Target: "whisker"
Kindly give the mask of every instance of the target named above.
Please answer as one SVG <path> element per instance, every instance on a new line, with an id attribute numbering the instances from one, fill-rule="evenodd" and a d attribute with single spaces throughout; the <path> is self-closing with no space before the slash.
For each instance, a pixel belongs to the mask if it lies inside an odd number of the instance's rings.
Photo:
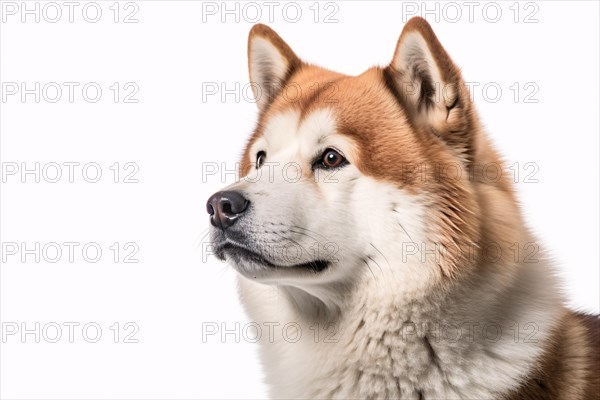
<path id="1" fill-rule="evenodd" d="M 292 239 L 286 237 L 277 232 L 273 232 L 277 235 L 281 237 L 286 240 L 290 241 L 298 245 L 302 250 L 303 251 L 307 253 L 305 254 L 310 254 L 300 243 Z"/>
<path id="2" fill-rule="evenodd" d="M 194 247 L 194 251 L 198 251 L 204 243 L 204 239 L 208 236 L 210 232 L 210 228 L 207 228 L 199 234 L 197 240 L 196 238 L 196 243 Z"/>
<path id="3" fill-rule="evenodd" d="M 373 272 L 368 262 L 364 259 L 362 259 L 362 260 L 366 265 L 371 273 L 374 279 L 375 281 L 376 279 L 375 274 Z"/>
<path id="4" fill-rule="evenodd" d="M 380 270 L 383 275 L 383 271 L 381 267 L 374 258 L 370 257 L 372 256 L 367 256 L 367 258 L 374 262 Z"/>
<path id="5" fill-rule="evenodd" d="M 387 263 L 389 267 L 390 265 L 389 260 L 385 256 L 377 247 L 372 244 L 374 243 L 369 243 L 380 255 L 381 253 L 381 255 L 385 260 Z"/>
<path id="6" fill-rule="evenodd" d="M 404 227 L 400 221 L 397 221 L 399 225 L 406 235 L 408 236 L 412 243 L 413 242 L 414 242 L 410 235 Z M 397 210 L 393 210 L 395 213 L 400 214 Z"/>
<path id="7" fill-rule="evenodd" d="M 324 239 L 320 240 L 316 238 L 315 237 L 303 232 L 292 231 L 292 232 L 304 235 L 311 238 L 312 239 L 320 246 L 324 246 L 328 244 L 332 243 L 328 238 L 323 235 L 319 233 L 306 228 L 295 225 L 294 224 L 293 228 L 301 229 L 305 231 L 307 231 Z"/>
<path id="8" fill-rule="evenodd" d="M 311 230 L 307 228 L 302 227 L 295 225 L 294 225 L 291 227 L 304 230 L 319 236 L 327 240 L 327 238 L 323 235 L 317 232 Z"/>
<path id="9" fill-rule="evenodd" d="M 303 232 L 301 232 L 290 229 L 290 232 L 295 233 L 301 235 L 303 235 L 310 238 L 316 242 L 319 243 L 319 240 L 315 238 L 315 237 Z"/>

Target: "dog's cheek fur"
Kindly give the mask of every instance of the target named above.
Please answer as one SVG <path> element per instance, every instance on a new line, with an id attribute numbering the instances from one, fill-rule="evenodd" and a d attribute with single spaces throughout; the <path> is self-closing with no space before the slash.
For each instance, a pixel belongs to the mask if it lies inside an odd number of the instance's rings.
<path id="1" fill-rule="evenodd" d="M 342 258 L 339 263 L 351 266 L 352 259 L 357 259 L 360 251 L 358 238 L 350 233 L 361 229 L 356 224 L 347 200 L 352 196 L 354 182 L 359 173 L 350 167 L 334 171 L 313 170 L 310 165 L 318 148 L 322 149 L 328 145 L 320 142 L 333 140 L 335 125 L 330 112 L 325 109 L 307 116 L 300 121 L 300 113 L 292 108 L 275 115 L 263 125 L 261 135 L 250 143 L 242 160 L 250 171 L 234 189 L 242 191 L 251 203 L 249 214 L 238 224 L 251 234 L 252 242 L 264 247 L 268 242 L 274 248 L 290 245 L 301 252 L 302 258 L 296 260 L 304 262 L 320 259 L 328 260 Z M 252 168 L 258 151 L 266 151 L 266 161 L 261 169 Z M 333 268 L 335 273 L 326 272 L 327 278 L 320 276 L 321 280 L 332 279 L 338 269 Z M 275 257 L 274 261 L 280 264 L 289 264 L 289 260 Z M 336 140 L 337 147 L 350 151 L 346 144 Z M 348 279 L 338 274 L 340 280 Z M 253 222 L 249 226 L 244 220 Z"/>
<path id="2" fill-rule="evenodd" d="M 338 82 L 339 101 L 334 105 L 340 132 L 354 142 L 356 151 L 355 160 L 356 166 L 363 175 L 371 177 L 384 184 L 392 185 L 419 200 L 419 204 L 428 211 L 423 221 L 429 228 L 430 241 L 417 243 L 421 247 L 438 252 L 432 259 L 445 277 L 451 278 L 461 272 L 466 272 L 472 262 L 467 251 L 473 249 L 479 239 L 478 202 L 477 195 L 473 189 L 468 168 L 460 154 L 430 132 L 416 131 L 394 97 L 386 88 L 382 70 L 374 68 L 353 80 Z M 456 171 L 457 175 L 443 176 L 450 171 Z M 459 265 L 464 271 L 458 271 Z M 392 211 L 386 210 L 390 216 Z"/>

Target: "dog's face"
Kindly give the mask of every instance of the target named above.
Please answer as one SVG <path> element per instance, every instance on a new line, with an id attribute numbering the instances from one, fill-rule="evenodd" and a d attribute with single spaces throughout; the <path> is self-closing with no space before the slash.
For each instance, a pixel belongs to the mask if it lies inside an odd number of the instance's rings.
<path id="1" fill-rule="evenodd" d="M 207 205 L 212 224 L 212 239 L 218 256 L 227 259 L 243 276 L 260 282 L 311 287 L 339 282 L 350 283 L 362 277 L 377 277 L 418 290 L 457 273 L 469 255 L 463 251 L 476 241 L 479 234 L 477 202 L 471 186 L 477 178 L 469 168 L 476 154 L 476 126 L 469 98 L 458 71 L 424 20 L 416 17 L 405 26 L 391 64 L 385 68 L 373 68 L 354 78 L 303 63 L 277 34 L 263 24 L 255 26 L 249 36 L 249 63 L 250 75 L 260 114 L 259 122 L 242 156 L 239 181 L 212 196 Z"/>

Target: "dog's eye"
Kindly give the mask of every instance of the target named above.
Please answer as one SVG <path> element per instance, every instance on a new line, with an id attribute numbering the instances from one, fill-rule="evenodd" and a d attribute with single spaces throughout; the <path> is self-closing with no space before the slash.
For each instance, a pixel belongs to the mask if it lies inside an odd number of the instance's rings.
<path id="1" fill-rule="evenodd" d="M 347 160 L 337 151 L 333 149 L 326 149 L 322 155 L 317 166 L 319 166 L 326 169 L 330 169 L 337 168 L 346 164 L 347 164 Z"/>
<path id="2" fill-rule="evenodd" d="M 266 157 L 266 152 L 264 151 L 259 151 L 256 156 L 256 167 L 257 169 L 261 167 L 263 164 Z"/>

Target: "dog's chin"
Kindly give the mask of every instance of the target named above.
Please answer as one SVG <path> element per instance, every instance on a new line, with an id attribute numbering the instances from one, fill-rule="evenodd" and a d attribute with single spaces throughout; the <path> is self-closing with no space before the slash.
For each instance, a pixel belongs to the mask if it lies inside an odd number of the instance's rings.
<path id="1" fill-rule="evenodd" d="M 255 280 L 272 280 L 276 282 L 278 278 L 284 279 L 296 276 L 299 277 L 314 276 L 327 270 L 330 266 L 330 262 L 323 260 L 316 260 L 295 264 L 283 265 L 270 260 L 259 253 L 238 245 L 228 242 L 219 247 L 217 254 L 218 257 L 227 261 L 241 274 L 247 278 Z"/>

